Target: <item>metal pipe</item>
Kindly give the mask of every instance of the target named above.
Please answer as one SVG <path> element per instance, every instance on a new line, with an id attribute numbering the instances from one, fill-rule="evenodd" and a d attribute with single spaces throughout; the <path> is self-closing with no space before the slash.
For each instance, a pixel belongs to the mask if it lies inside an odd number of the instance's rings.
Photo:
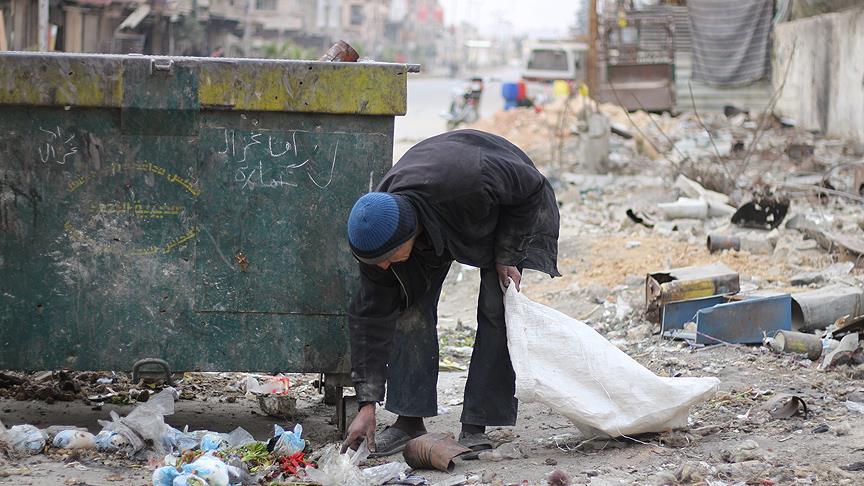
<path id="1" fill-rule="evenodd" d="M 739 237 L 727 235 L 718 235 L 715 234 L 707 236 L 707 247 L 710 253 L 718 252 L 724 250 L 732 250 L 739 251 L 741 248 L 741 242 Z"/>

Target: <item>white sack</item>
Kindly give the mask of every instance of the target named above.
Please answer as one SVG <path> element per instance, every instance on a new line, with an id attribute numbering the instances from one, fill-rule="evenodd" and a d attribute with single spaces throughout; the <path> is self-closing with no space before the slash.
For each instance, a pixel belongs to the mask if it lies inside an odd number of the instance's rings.
<path id="1" fill-rule="evenodd" d="M 587 436 L 616 436 L 665 431 L 686 426 L 690 406 L 707 400 L 717 390 L 720 382 L 717 378 L 672 378 L 658 377 L 612 344 L 589 326 L 546 306 L 533 302 L 517 291 L 511 283 L 505 294 L 505 312 L 508 346 L 516 377 L 516 397 L 523 402 L 540 402 L 568 418 Z"/>

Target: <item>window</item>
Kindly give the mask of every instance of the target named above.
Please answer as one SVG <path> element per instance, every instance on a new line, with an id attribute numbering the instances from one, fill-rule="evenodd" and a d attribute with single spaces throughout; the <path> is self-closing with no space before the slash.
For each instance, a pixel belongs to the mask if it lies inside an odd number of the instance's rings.
<path id="1" fill-rule="evenodd" d="M 350 24 L 353 26 L 361 26 L 364 22 L 364 18 L 363 5 L 354 4 L 350 6 Z"/>
<path id="2" fill-rule="evenodd" d="M 269 11 L 276 11 L 276 6 L 277 0 L 256 0 L 256 10 Z"/>
<path id="3" fill-rule="evenodd" d="M 563 50 L 547 49 L 536 49 L 531 52 L 527 66 L 528 69 L 537 70 L 568 71 L 567 53 Z"/>

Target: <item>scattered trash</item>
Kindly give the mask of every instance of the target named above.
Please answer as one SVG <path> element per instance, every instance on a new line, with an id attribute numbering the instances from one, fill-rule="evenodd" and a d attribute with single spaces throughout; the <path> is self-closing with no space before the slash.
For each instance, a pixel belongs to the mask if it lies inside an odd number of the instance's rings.
<path id="1" fill-rule="evenodd" d="M 245 385 L 247 393 L 258 394 L 273 394 L 284 395 L 290 392 L 290 379 L 282 374 L 280 374 L 273 376 L 268 376 L 261 384 L 254 376 L 247 376 L 246 378 Z"/>
<path id="2" fill-rule="evenodd" d="M 665 272 L 657 272 L 649 273 L 646 278 L 646 317 L 653 322 L 660 322 L 662 306 L 670 302 L 687 300 L 718 295 L 735 293 L 740 291 L 739 274 L 723 264 L 713 264 L 711 265 L 676 268 Z"/>
<path id="3" fill-rule="evenodd" d="M 811 291 L 792 294 L 792 317 L 793 329 L 800 331 L 812 331 L 818 329 L 825 329 L 843 316 L 856 316 L 864 314 L 864 289 L 854 286 L 842 284 L 835 284 Z"/>
<path id="4" fill-rule="evenodd" d="M 701 184 L 688 178 L 683 175 L 679 174 L 675 182 L 675 187 L 691 198 L 705 201 L 708 207 L 707 217 L 729 217 L 735 212 L 735 208 L 731 206 L 729 197 L 725 194 L 705 189 Z"/>
<path id="5" fill-rule="evenodd" d="M 748 439 L 735 446 L 728 447 L 721 452 L 722 459 L 730 463 L 742 463 L 750 461 L 764 461 L 766 457 L 764 452 L 756 441 Z"/>
<path id="6" fill-rule="evenodd" d="M 294 417 L 296 414 L 296 409 L 297 399 L 288 395 L 272 394 L 259 394 L 257 396 L 259 407 L 266 414 L 273 417 L 285 418 Z"/>
<path id="7" fill-rule="evenodd" d="M 772 338 L 766 339 L 766 344 L 774 351 L 780 353 L 794 353 L 804 355 L 809 359 L 814 361 L 820 358 L 823 351 L 823 342 L 821 338 L 815 335 L 785 330 L 778 331 Z"/>
<path id="8" fill-rule="evenodd" d="M 129 442 L 123 434 L 107 430 L 103 430 L 96 435 L 95 440 L 98 450 L 105 452 L 116 452 L 129 446 Z"/>
<path id="9" fill-rule="evenodd" d="M 690 303 L 679 303 L 668 312 L 670 318 L 665 317 L 667 313 L 664 306 L 664 321 L 669 323 L 663 326 L 664 336 L 683 338 L 701 344 L 735 343 L 748 344 L 762 343 L 766 334 L 772 334 L 779 330 L 791 330 L 791 319 L 790 296 L 786 294 L 776 295 L 737 295 L 698 299 Z M 669 333 L 670 329 L 683 329 L 684 319 L 691 319 L 696 322 L 695 336 L 689 336 L 681 332 Z M 685 312 L 694 311 L 688 318 Z"/>
<path id="10" fill-rule="evenodd" d="M 864 403 L 857 402 L 848 400 L 844 403 L 847 409 L 852 412 L 860 413 L 864 414 Z"/>
<path id="11" fill-rule="evenodd" d="M 403 453 L 406 463 L 414 469 L 424 469 L 433 468 L 445 472 L 452 472 L 455 466 L 453 459 L 458 456 L 472 450 L 459 444 L 451 434 L 435 433 L 433 434 L 426 434 L 411 440 L 406 445 Z"/>
<path id="12" fill-rule="evenodd" d="M 331 444 L 323 451 L 317 468 L 309 466 L 305 468 L 306 477 L 322 486 L 374 486 L 381 485 L 395 478 L 404 478 L 406 473 L 410 468 L 407 464 L 399 462 L 393 462 L 361 470 L 358 466 L 369 457 L 369 448 L 364 441 L 355 453 L 350 449 L 344 454 L 340 454 L 339 445 Z"/>
<path id="13" fill-rule="evenodd" d="M 57 448 L 68 449 L 96 449 L 96 440 L 94 435 L 86 431 L 72 430 L 63 430 L 56 434 L 53 440 L 52 445 Z"/>
<path id="14" fill-rule="evenodd" d="M 783 394 L 778 394 L 766 403 L 766 407 L 770 415 L 774 418 L 785 419 L 790 418 L 800 413 L 806 418 L 808 414 L 808 409 L 804 400 L 799 395 Z"/>
<path id="15" fill-rule="evenodd" d="M 684 330 L 686 324 L 693 321 L 698 311 L 702 309 L 709 308 L 728 301 L 726 296 L 719 295 L 701 298 L 670 302 L 662 307 L 661 328 L 661 335 L 668 338 L 673 337 L 677 337 L 691 341 L 696 341 L 695 322 L 692 334 L 686 336 L 679 332 Z"/>
<path id="16" fill-rule="evenodd" d="M 833 328 L 829 327 L 830 335 L 833 337 L 841 337 L 849 333 L 855 332 L 859 333 L 864 331 L 864 315 L 852 318 L 847 316 L 843 316 L 834 323 Z"/>
<path id="17" fill-rule="evenodd" d="M 510 442 L 499 445 L 496 449 L 482 451 L 478 455 L 478 459 L 482 461 L 487 461 L 498 462 L 503 460 L 516 459 L 521 459 L 528 456 L 517 442 Z"/>
<path id="18" fill-rule="evenodd" d="M 340 40 L 332 45 L 326 53 L 318 59 L 318 61 L 333 62 L 357 62 L 360 56 L 354 48 L 343 40 Z"/>
<path id="19" fill-rule="evenodd" d="M 7 430 L 0 424 L 0 442 L 5 442 L 14 453 L 22 455 L 31 455 L 40 453 L 45 448 L 47 437 L 43 432 L 34 426 L 29 424 L 21 425 L 16 425 Z"/>
<path id="20" fill-rule="evenodd" d="M 684 198 L 679 198 L 677 201 L 669 203 L 660 203 L 657 206 L 663 213 L 667 220 L 682 219 L 706 219 L 708 216 L 708 204 L 703 200 Z"/>
<path id="21" fill-rule="evenodd" d="M 573 484 L 571 478 L 564 472 L 559 469 L 556 469 L 545 476 L 546 481 L 549 486 L 568 486 Z"/>
<path id="22" fill-rule="evenodd" d="M 221 460 L 213 456 L 205 454 L 200 457 L 191 463 L 182 466 L 183 474 L 177 477 L 182 478 L 186 475 L 188 476 L 187 482 L 193 479 L 199 479 L 204 480 L 206 486 L 229 486 L 229 478 L 228 465 Z M 173 484 L 177 485 L 176 477 Z"/>
<path id="23" fill-rule="evenodd" d="M 173 389 L 166 388 L 152 397 L 145 403 L 139 405 L 126 416 L 121 418 L 114 410 L 110 412 L 112 421 L 98 420 L 99 424 L 103 426 L 103 430 L 96 436 L 96 443 L 100 450 L 109 451 L 122 450 L 132 457 L 142 454 L 154 454 L 160 457 L 169 451 L 166 446 L 171 443 L 165 438 L 170 436 L 170 427 L 165 424 L 164 416 L 174 414 L 174 396 Z M 153 449 L 145 450 L 149 446 Z"/>
<path id="24" fill-rule="evenodd" d="M 782 197 L 758 196 L 754 200 L 741 205 L 738 209 L 732 216 L 731 223 L 744 227 L 760 229 L 773 229 L 778 227 L 784 219 L 789 209 L 789 200 Z"/>
<path id="25" fill-rule="evenodd" d="M 822 362 L 819 366 L 819 370 L 825 370 L 838 365 L 847 364 L 851 361 L 852 355 L 854 353 L 859 349 L 859 337 L 857 333 L 850 333 L 841 340 L 839 346 L 825 356 Z"/>
<path id="26" fill-rule="evenodd" d="M 803 234 L 808 238 L 815 240 L 821 247 L 828 251 L 834 252 L 839 251 L 846 254 L 854 256 L 859 256 L 864 255 L 864 241 L 857 237 L 838 233 L 822 227 L 806 218 L 802 215 L 796 215 L 787 222 L 786 228 L 797 230 Z"/>
<path id="27" fill-rule="evenodd" d="M 256 441 L 251 434 L 241 427 L 236 427 L 233 431 L 229 433 L 227 438 L 229 447 L 234 448 L 241 447 L 250 444 L 256 443 Z"/>
<path id="28" fill-rule="evenodd" d="M 736 251 L 746 251 L 752 254 L 769 254 L 773 253 L 777 240 L 765 235 L 756 236 L 758 237 L 715 234 L 709 234 L 707 238 L 707 247 L 710 253 L 717 253 L 725 250 Z"/>
<path id="29" fill-rule="evenodd" d="M 709 234 L 707 238 L 707 246 L 710 253 L 714 253 L 725 250 L 732 250 L 737 251 L 741 249 L 741 242 L 740 238 L 736 236 L 732 236 L 713 234 Z"/>
<path id="30" fill-rule="evenodd" d="M 631 209 L 627 209 L 626 214 L 630 220 L 637 224 L 642 225 L 649 229 L 654 227 L 654 224 L 648 221 L 644 215 L 638 215 Z"/>
<path id="31" fill-rule="evenodd" d="M 305 441 L 301 438 L 303 430 L 302 424 L 297 423 L 292 431 L 286 431 L 278 425 L 274 425 L 274 436 L 271 440 L 272 448 L 268 442 L 268 449 L 281 456 L 291 456 L 305 449 Z"/>
<path id="32" fill-rule="evenodd" d="M 826 424 L 822 424 L 812 430 L 812 433 L 816 434 L 821 433 L 825 433 L 829 431 L 830 427 Z"/>
<path id="33" fill-rule="evenodd" d="M 200 445 L 200 449 L 205 452 L 214 451 L 227 446 L 228 442 L 227 438 L 221 434 L 213 433 L 206 433 L 201 439 Z"/>
<path id="34" fill-rule="evenodd" d="M 840 262 L 831 265 L 819 271 L 805 272 L 795 275 L 790 280 L 790 284 L 798 286 L 802 286 L 827 282 L 834 278 L 849 274 L 855 266 L 854 262 Z"/>

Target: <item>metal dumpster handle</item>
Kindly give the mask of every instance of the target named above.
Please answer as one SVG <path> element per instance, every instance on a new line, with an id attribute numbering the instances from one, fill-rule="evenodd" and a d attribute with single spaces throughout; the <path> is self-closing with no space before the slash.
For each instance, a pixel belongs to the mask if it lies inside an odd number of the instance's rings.
<path id="1" fill-rule="evenodd" d="M 170 73 L 173 69 L 173 65 L 174 61 L 171 59 L 151 59 L 150 68 L 150 73 L 152 74 L 156 71 L 161 71 Z"/>
<path id="2" fill-rule="evenodd" d="M 132 373 L 132 383 L 138 383 L 140 379 L 141 369 L 142 366 L 151 365 L 156 365 L 161 368 L 165 376 L 165 383 L 170 386 L 174 385 L 172 373 L 169 364 L 164 360 L 156 358 L 145 358 L 137 361 L 133 364 Z"/>

